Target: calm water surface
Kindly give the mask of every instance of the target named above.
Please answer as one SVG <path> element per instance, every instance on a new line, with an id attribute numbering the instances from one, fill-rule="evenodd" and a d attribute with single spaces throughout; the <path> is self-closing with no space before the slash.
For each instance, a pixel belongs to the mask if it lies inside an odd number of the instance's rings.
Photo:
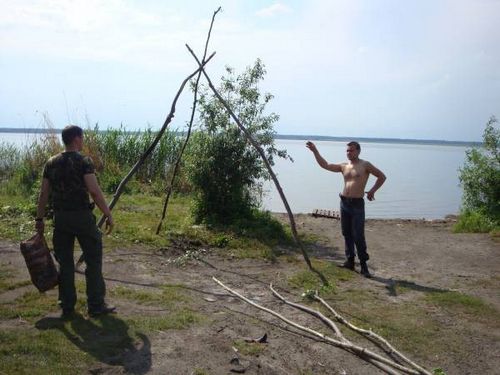
<path id="1" fill-rule="evenodd" d="M 458 181 L 458 170 L 464 163 L 466 147 L 460 146 L 417 145 L 385 143 L 363 143 L 360 157 L 369 161 L 384 172 L 388 179 L 375 196 L 376 200 L 371 202 L 366 201 L 366 217 L 371 218 L 420 218 L 435 219 L 459 212 L 462 192 Z M 330 172 L 319 167 L 312 153 L 305 146 L 305 141 L 287 140 L 277 140 L 277 146 L 286 149 L 295 161 L 277 160 L 274 168 L 285 194 L 294 213 L 310 213 L 314 208 L 339 210 L 339 194 L 343 188 L 342 174 Z M 315 143 L 323 157 L 331 163 L 346 161 L 346 142 L 319 141 Z M 263 202 L 264 208 L 274 212 L 286 212 L 274 185 L 271 181 L 265 185 L 266 195 Z M 367 190 L 373 185 L 375 179 L 372 175 L 368 181 Z"/>
<path id="2" fill-rule="evenodd" d="M 386 143 L 363 143 L 360 157 L 369 161 L 383 171 L 387 177 L 385 184 L 376 194 L 376 200 L 372 202 L 366 201 L 366 217 L 371 218 L 420 218 L 435 219 L 459 212 L 462 192 L 458 181 L 458 170 L 464 163 L 466 146 L 415 145 Z M 310 213 L 314 209 L 331 209 L 338 210 L 339 204 L 338 194 L 343 190 L 343 179 L 341 174 L 327 171 L 319 167 L 312 154 L 305 146 L 305 141 L 289 140 L 277 140 L 277 147 L 286 149 L 295 162 L 278 159 L 274 168 L 291 208 L 294 213 Z M 346 161 L 345 142 L 317 141 L 316 146 L 327 161 L 334 163 Z M 262 207 L 274 212 L 286 212 L 272 181 L 264 185 L 265 194 Z M 38 135 L 19 133 L 0 133 L 0 140 L 21 146 L 33 140 Z M 375 180 L 372 175 L 368 181 L 367 190 L 373 185 Z"/>
<path id="3" fill-rule="evenodd" d="M 32 142 L 41 136 L 41 134 L 27 133 L 6 133 L 0 132 L 0 142 L 4 142 L 16 145 L 17 146 L 23 146 Z"/>

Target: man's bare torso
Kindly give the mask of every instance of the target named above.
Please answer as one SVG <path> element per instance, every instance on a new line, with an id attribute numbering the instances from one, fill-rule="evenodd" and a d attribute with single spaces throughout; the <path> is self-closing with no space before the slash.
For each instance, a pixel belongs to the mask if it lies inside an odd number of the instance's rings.
<path id="1" fill-rule="evenodd" d="M 356 160 L 358 161 L 343 163 L 341 164 L 342 172 L 344 179 L 344 188 L 342 194 L 343 196 L 353 198 L 363 198 L 366 185 L 369 177 L 369 173 L 368 169 L 369 163 L 361 159 Z"/>

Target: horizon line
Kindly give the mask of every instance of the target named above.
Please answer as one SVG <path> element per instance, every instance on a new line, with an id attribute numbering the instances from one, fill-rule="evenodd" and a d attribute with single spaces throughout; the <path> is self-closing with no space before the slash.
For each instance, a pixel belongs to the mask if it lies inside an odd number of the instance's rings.
<path id="1" fill-rule="evenodd" d="M 426 143 L 435 144 L 439 143 L 444 144 L 467 145 L 483 145 L 482 141 L 445 140 L 441 139 L 431 139 L 388 137 L 342 136 L 319 135 L 305 134 L 282 134 L 276 133 L 274 136 L 275 139 L 296 140 L 304 140 L 345 141 L 360 140 L 358 141 L 369 142 L 378 141 L 396 143 Z M 26 133 L 31 134 L 58 133 L 63 130 L 59 128 L 48 129 L 46 128 L 27 128 L 5 127 L 0 127 L 0 133 Z M 127 132 L 139 132 L 144 130 L 124 130 Z M 175 131 L 181 134 L 186 133 L 183 131 Z M 100 130 L 99 131 L 103 132 L 114 129 Z"/>

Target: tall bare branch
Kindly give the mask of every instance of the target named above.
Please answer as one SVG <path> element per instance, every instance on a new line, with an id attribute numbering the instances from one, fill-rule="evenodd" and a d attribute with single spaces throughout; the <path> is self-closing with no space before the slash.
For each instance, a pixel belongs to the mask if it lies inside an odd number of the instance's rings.
<path id="1" fill-rule="evenodd" d="M 322 281 L 324 285 L 328 285 L 328 281 L 318 270 L 314 269 L 307 253 L 302 243 L 299 239 L 294 218 L 286 197 L 276 176 L 266 156 L 264 151 L 252 136 L 245 126 L 241 122 L 227 102 L 220 94 L 213 84 L 210 78 L 202 66 L 200 61 L 189 45 L 185 44 L 187 48 L 200 67 L 202 68 L 202 72 L 206 79 L 210 88 L 218 99 L 226 109 L 239 128 L 245 135 L 250 144 L 256 149 L 265 165 L 274 183 L 287 212 L 293 237 L 295 242 L 301 251 L 304 259 L 310 270 L 316 273 Z"/>
<path id="2" fill-rule="evenodd" d="M 166 195 L 162 211 L 162 215 L 157 227 L 156 232 L 157 236 L 161 230 L 162 224 L 166 216 L 168 204 L 175 180 L 179 167 L 181 161 L 186 147 L 189 141 L 190 137 L 196 109 L 198 90 L 199 81 L 201 77 L 201 70 L 200 70 L 197 77 L 194 88 L 193 102 L 190 120 L 187 133 L 182 147 L 177 158 L 170 181 L 166 189 Z M 203 55 L 202 62 L 205 62 L 206 55 L 211 34 L 216 15 L 222 10 L 220 6 L 213 14 L 205 45 L 204 53 Z"/>
<path id="3" fill-rule="evenodd" d="M 171 105 L 170 111 L 166 118 L 162 127 L 149 147 L 141 156 L 125 177 L 122 180 L 117 188 L 109 205 L 110 210 L 112 210 L 119 199 L 126 185 L 144 162 L 153 151 L 163 135 L 174 116 L 177 102 L 187 82 L 193 78 L 196 74 L 200 72 L 207 63 L 212 59 L 215 54 L 214 51 L 203 64 L 199 64 L 199 67 L 195 71 L 185 78 L 177 92 Z M 76 265 L 77 269 L 84 260 L 84 256 L 81 255 Z M 105 216 L 103 215 L 98 222 L 98 226 L 101 227 L 105 220 Z"/>

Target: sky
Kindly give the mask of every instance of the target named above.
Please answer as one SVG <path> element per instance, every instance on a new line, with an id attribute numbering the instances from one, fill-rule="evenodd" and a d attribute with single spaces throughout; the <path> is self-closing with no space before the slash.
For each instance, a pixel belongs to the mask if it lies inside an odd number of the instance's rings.
<path id="1" fill-rule="evenodd" d="M 198 67 L 185 47 L 186 42 L 201 56 L 213 12 L 221 5 L 223 11 L 217 15 L 208 52 L 217 51 L 206 70 L 214 81 L 218 81 L 227 65 L 240 72 L 259 58 L 265 63 L 267 73 L 260 89 L 275 95 L 267 110 L 281 116 L 274 129 L 281 134 L 402 138 L 480 141 L 486 123 L 493 114 L 500 119 L 500 0 L 313 0 L 305 1 L 223 0 L 219 1 L 169 0 L 0 0 L 0 127 L 42 127 L 47 117 L 56 129 L 72 123 L 84 126 L 98 124 L 100 128 L 123 126 L 128 129 L 161 128 L 180 83 Z M 192 94 L 186 89 L 179 101 L 171 129 L 182 129 L 189 119 Z"/>

